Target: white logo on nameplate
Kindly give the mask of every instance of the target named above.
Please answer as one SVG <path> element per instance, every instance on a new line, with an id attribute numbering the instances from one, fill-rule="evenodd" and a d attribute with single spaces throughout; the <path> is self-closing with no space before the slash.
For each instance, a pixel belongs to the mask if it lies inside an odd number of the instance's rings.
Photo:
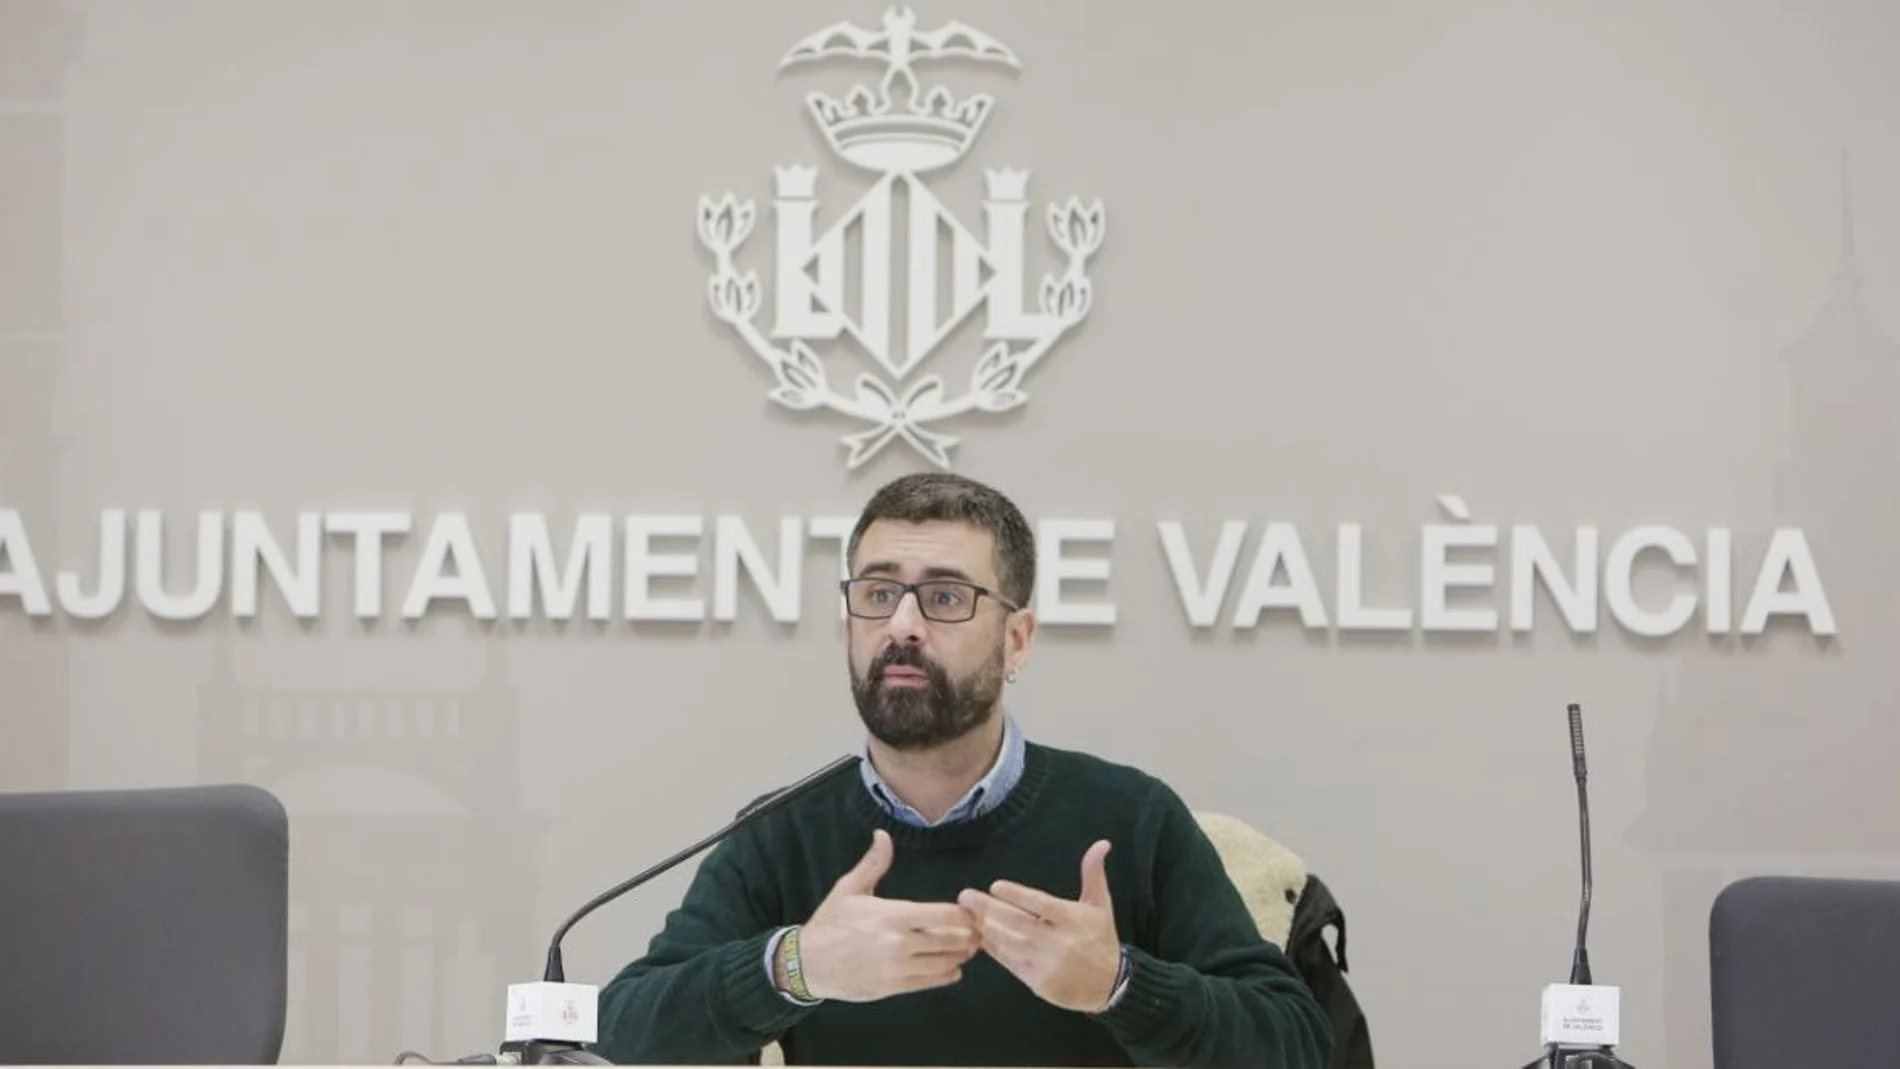
<path id="1" fill-rule="evenodd" d="M 698 236 L 715 258 L 708 294 L 713 314 L 732 328 L 777 380 L 768 398 L 792 411 L 828 410 L 869 426 L 845 437 L 847 468 L 856 469 L 898 438 L 939 467 L 949 467 L 956 438 L 931 427 L 972 412 L 1003 413 L 1026 403 L 1025 377 L 1058 341 L 1088 316 L 1093 296 L 1087 265 L 1104 240 L 1105 218 L 1101 201 L 1050 203 L 1041 216 L 1063 268 L 1040 279 L 1033 308 L 1026 299 L 1026 239 L 1031 209 L 1027 171 L 1006 167 L 983 171 L 982 235 L 956 218 L 923 180 L 964 158 L 992 112 L 993 98 L 980 93 L 960 100 L 944 86 L 924 86 L 919 68 L 928 61 L 956 59 L 1020 70 L 1018 58 L 1001 41 L 960 22 L 920 30 L 913 10 L 887 10 L 878 30 L 840 22 L 795 44 L 780 67 L 834 58 L 875 61 L 885 69 L 875 86 L 856 84 L 841 99 L 816 91 L 805 98 L 810 115 L 834 155 L 874 177 L 871 186 L 835 218 L 821 225 L 818 168 L 799 164 L 775 167 L 775 277 L 769 334 L 754 322 L 766 302 L 755 270 L 741 269 L 735 257 L 758 220 L 754 202 L 727 194 L 699 199 Z M 949 335 L 981 308 L 981 349 L 964 385 L 956 389 L 939 373 L 911 379 Z M 812 346 L 846 338 L 876 365 L 841 386 Z M 897 194 L 908 203 L 897 219 Z"/>

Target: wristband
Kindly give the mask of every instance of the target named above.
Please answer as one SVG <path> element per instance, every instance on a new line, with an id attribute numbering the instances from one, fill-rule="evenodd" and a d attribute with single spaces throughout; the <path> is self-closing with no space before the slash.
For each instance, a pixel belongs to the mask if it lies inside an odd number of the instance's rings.
<path id="1" fill-rule="evenodd" d="M 1130 945 L 1122 944 L 1116 982 L 1108 998 L 1102 1006 L 1093 1012 L 1094 1015 L 1104 1014 L 1115 1008 L 1126 994 L 1134 971 L 1134 963 Z"/>
<path id="2" fill-rule="evenodd" d="M 787 991 L 793 998 L 803 1001 L 814 1001 L 803 977 L 799 943 L 800 927 L 794 926 L 785 932 L 779 947 L 779 954 L 785 969 Z"/>

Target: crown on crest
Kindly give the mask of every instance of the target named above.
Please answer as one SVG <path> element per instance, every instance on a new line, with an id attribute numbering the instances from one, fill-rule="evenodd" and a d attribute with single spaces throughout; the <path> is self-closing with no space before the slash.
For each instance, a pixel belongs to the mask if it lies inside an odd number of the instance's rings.
<path id="1" fill-rule="evenodd" d="M 947 89 L 935 87 L 919 101 L 897 109 L 887 94 L 875 94 L 860 84 L 839 100 L 819 91 L 807 96 L 807 105 L 829 145 L 842 159 L 876 171 L 929 171 L 957 161 L 973 143 L 994 103 L 990 96 L 979 94 L 958 102 Z"/>
<path id="2" fill-rule="evenodd" d="M 876 88 L 857 84 L 840 99 L 820 91 L 807 94 L 807 107 L 829 145 L 843 160 L 882 173 L 914 173 L 940 168 L 960 159 L 977 137 L 993 107 L 994 99 L 982 93 L 960 100 L 942 85 L 923 91 L 914 68 L 921 61 L 959 57 L 1020 68 L 1017 57 L 997 39 L 954 20 L 935 30 L 919 30 L 911 9 L 888 9 L 877 31 L 842 22 L 803 39 L 787 53 L 780 67 L 833 56 L 881 62 L 887 70 Z M 900 106 L 895 89 L 901 81 L 904 99 Z"/>

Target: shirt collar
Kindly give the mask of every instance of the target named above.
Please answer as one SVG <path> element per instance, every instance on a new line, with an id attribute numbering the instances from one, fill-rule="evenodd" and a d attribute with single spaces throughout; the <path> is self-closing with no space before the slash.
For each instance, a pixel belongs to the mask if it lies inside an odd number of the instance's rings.
<path id="1" fill-rule="evenodd" d="M 860 764 L 861 777 L 867 789 L 882 807 L 903 823 L 920 827 L 942 826 L 972 819 L 993 810 L 1002 803 L 1022 775 L 1026 745 L 1025 737 L 1012 717 L 1004 713 L 1004 738 L 997 758 L 985 776 L 975 784 L 934 824 L 918 811 L 901 800 L 874 768 L 867 739 Z"/>

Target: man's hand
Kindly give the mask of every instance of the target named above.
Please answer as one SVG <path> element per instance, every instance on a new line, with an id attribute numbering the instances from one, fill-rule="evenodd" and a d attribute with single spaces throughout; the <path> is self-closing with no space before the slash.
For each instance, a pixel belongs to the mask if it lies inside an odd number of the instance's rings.
<path id="1" fill-rule="evenodd" d="M 979 949 L 981 938 L 971 915 L 958 905 L 882 899 L 875 895 L 876 885 L 890 867 L 894 851 L 888 832 L 875 830 L 871 847 L 856 865 L 837 880 L 829 894 L 799 932 L 800 960 L 805 984 L 813 998 L 851 1002 L 869 1002 L 896 995 L 955 983 L 961 976 L 961 966 Z"/>
<path id="2" fill-rule="evenodd" d="M 1086 851 L 1081 863 L 1081 893 L 1075 902 L 1009 881 L 997 880 L 987 892 L 965 889 L 957 901 L 977 918 L 982 936 L 982 948 L 1048 1003 L 1085 1014 L 1101 1009 L 1112 995 L 1119 973 L 1121 952 L 1103 863 L 1111 844 L 1099 840 Z"/>

